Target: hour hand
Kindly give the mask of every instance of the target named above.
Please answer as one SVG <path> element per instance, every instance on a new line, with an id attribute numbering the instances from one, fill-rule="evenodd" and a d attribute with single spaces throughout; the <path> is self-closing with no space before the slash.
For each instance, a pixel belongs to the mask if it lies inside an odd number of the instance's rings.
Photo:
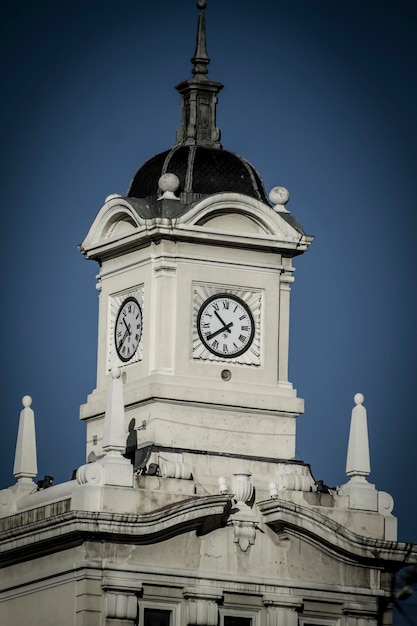
<path id="1" fill-rule="evenodd" d="M 230 329 L 233 325 L 233 322 L 231 322 L 226 325 L 226 324 L 222 327 L 216 331 L 206 336 L 206 340 L 210 340 L 220 334 L 225 331 L 231 332 Z"/>
<path id="2" fill-rule="evenodd" d="M 125 325 L 126 328 L 126 332 L 129 336 L 131 334 L 130 325 L 131 324 L 127 325 L 126 321 L 123 316 L 123 321 Z M 123 339 L 124 341 L 124 336 Z"/>
<path id="3" fill-rule="evenodd" d="M 128 328 L 127 329 L 125 333 L 121 339 L 119 343 L 119 350 L 120 350 L 127 336 L 129 336 L 130 332 Z"/>

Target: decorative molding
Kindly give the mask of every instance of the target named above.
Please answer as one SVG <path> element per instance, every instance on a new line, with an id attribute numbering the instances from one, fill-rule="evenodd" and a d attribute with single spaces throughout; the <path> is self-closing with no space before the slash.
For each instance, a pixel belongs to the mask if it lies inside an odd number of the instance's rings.
<path id="1" fill-rule="evenodd" d="M 134 229 L 134 236 L 137 235 L 137 231 L 144 225 L 144 220 L 140 218 L 133 206 L 124 198 L 116 194 L 107 197 L 105 203 L 101 208 L 88 232 L 87 236 L 79 247 L 80 251 L 88 258 L 91 251 L 101 247 L 104 242 L 110 241 L 114 244 L 119 244 L 119 241 L 131 236 L 129 229 Z M 127 227 L 126 232 L 120 232 L 120 227 L 117 226 L 124 222 Z"/>
<path id="2" fill-rule="evenodd" d="M 106 568 L 103 572 L 102 585 L 103 589 L 107 591 L 120 592 L 139 595 L 142 591 L 142 581 L 140 580 L 135 572 L 131 572 L 124 570 L 110 569 Z"/>
<path id="3" fill-rule="evenodd" d="M 394 499 L 388 492 L 378 491 L 378 512 L 381 514 L 386 516 L 391 514 L 393 510 L 394 506 Z"/>
<path id="4" fill-rule="evenodd" d="M 131 250 L 143 245 L 144 241 L 157 240 L 164 237 L 174 238 L 178 241 L 190 241 L 242 247 L 246 249 L 266 249 L 285 252 L 286 256 L 295 256 L 305 251 L 312 242 L 314 238 L 299 231 L 278 213 L 259 200 L 235 192 L 222 192 L 203 199 L 179 217 L 171 219 L 163 218 L 142 219 L 133 203 L 124 198 L 112 197 L 103 205 L 95 219 L 86 237 L 79 248 L 86 258 L 98 260 L 120 254 L 125 250 Z M 203 226 L 207 221 L 223 212 L 230 213 L 233 206 L 233 212 L 245 216 L 259 226 L 261 233 L 248 233 L 224 232 Z M 119 222 L 126 222 L 126 229 L 115 226 Z M 133 229 L 130 233 L 129 226 Z"/>
<path id="5" fill-rule="evenodd" d="M 153 264 L 154 273 L 156 278 L 167 276 L 170 277 L 174 277 L 177 271 L 177 262 L 173 260 L 172 261 L 166 258 L 162 257 L 155 260 Z"/>
<path id="6" fill-rule="evenodd" d="M 188 480 L 192 478 L 192 474 L 191 469 L 188 463 L 172 461 L 168 461 L 163 459 L 159 456 L 158 460 L 161 476 L 164 478 L 170 478 L 183 479 Z"/>
<path id="7" fill-rule="evenodd" d="M 240 470 L 242 471 L 235 472 L 232 477 L 232 491 L 236 500 L 238 508 L 241 508 L 241 505 L 245 505 L 252 497 L 253 493 L 253 483 L 251 478 L 252 474 L 249 470 Z"/>
<path id="8" fill-rule="evenodd" d="M 246 503 L 252 499 L 253 493 L 253 484 L 250 471 L 243 469 L 234 473 L 232 477 L 232 489 L 237 508 L 237 512 L 231 515 L 228 523 L 234 527 L 234 542 L 238 544 L 240 549 L 244 552 L 248 551 L 249 546 L 255 544 L 256 532 L 260 519 L 253 514 L 250 508 Z"/>
<path id="9" fill-rule="evenodd" d="M 104 469 L 102 465 L 98 462 L 94 462 L 80 466 L 77 470 L 76 477 L 78 484 L 82 485 L 86 484 L 95 485 L 104 485 Z"/>
<path id="10" fill-rule="evenodd" d="M 307 466 L 283 463 L 277 463 L 277 474 L 275 482 L 278 491 L 300 491 L 307 492 L 311 491 L 315 483 Z M 275 497 L 272 494 L 271 497 Z"/>
<path id="11" fill-rule="evenodd" d="M 361 536 L 331 519 L 307 507 L 283 500 L 273 500 L 269 499 L 257 503 L 258 510 L 261 512 L 264 522 L 279 534 L 295 535 L 320 545 L 322 549 L 340 558 L 363 563 L 383 564 L 385 561 L 398 563 L 403 562 L 404 566 L 410 563 L 414 563 L 417 556 L 417 546 L 409 551 L 409 544 L 402 542 L 394 542 Z"/>
<path id="12" fill-rule="evenodd" d="M 238 544 L 240 549 L 244 552 L 246 552 L 250 545 L 254 545 L 256 536 L 256 530 L 257 526 L 256 521 L 249 519 L 239 519 L 235 517 L 231 522 L 234 529 L 234 542 Z"/>
<path id="13" fill-rule="evenodd" d="M 206 587 L 198 585 L 199 586 L 188 586 L 183 588 L 183 592 L 184 598 L 189 599 L 201 599 L 217 601 L 222 600 L 223 596 L 223 589 L 214 586 Z"/>
<path id="14" fill-rule="evenodd" d="M 263 604 L 268 607 L 280 607 L 300 611 L 303 607 L 303 598 L 300 596 L 296 596 L 280 594 L 265 594 L 263 597 Z"/>
<path id="15" fill-rule="evenodd" d="M 0 519 L 0 530 L 8 531 L 2 533 L 0 544 L 0 559 L 3 565 L 27 561 L 27 547 L 31 545 L 31 550 L 39 556 L 57 552 L 84 540 L 85 537 L 110 540 L 112 536 L 123 536 L 126 544 L 132 543 L 136 545 L 148 544 L 150 540 L 157 542 L 188 532 L 201 530 L 206 520 L 210 522 L 211 528 L 220 527 L 226 511 L 230 505 L 230 495 L 215 495 L 203 497 L 193 497 L 189 499 L 149 514 L 122 514 L 93 511 L 69 511 L 70 499 L 23 513 L 25 523 L 19 523 L 15 516 Z M 47 506 L 51 507 L 49 515 Z"/>

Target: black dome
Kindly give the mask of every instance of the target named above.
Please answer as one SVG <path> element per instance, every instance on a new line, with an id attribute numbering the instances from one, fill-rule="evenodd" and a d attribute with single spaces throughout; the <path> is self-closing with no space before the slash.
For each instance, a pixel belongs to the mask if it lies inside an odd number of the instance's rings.
<path id="1" fill-rule="evenodd" d="M 180 184 L 177 194 L 185 204 L 201 197 L 221 192 L 236 192 L 250 196 L 268 204 L 262 180 L 253 166 L 238 155 L 220 148 L 203 147 L 198 145 L 177 145 L 170 150 L 156 155 L 146 162 L 138 171 L 134 177 L 129 188 L 127 196 L 134 198 L 154 198 L 158 192 L 158 183 L 160 176 L 166 173 L 173 173 L 178 177 Z"/>

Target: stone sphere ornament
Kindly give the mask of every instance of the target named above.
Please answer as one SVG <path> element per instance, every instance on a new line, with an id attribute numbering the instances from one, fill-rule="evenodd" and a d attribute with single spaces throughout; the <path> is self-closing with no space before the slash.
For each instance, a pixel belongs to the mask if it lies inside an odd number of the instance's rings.
<path id="1" fill-rule="evenodd" d="M 354 397 L 354 401 L 356 405 L 362 405 L 364 401 L 364 395 L 361 393 L 356 393 Z"/>
<path id="2" fill-rule="evenodd" d="M 285 187 L 279 186 L 275 186 L 277 187 L 272 188 L 269 194 L 269 199 L 274 206 L 277 211 L 286 212 L 288 210 L 284 208 L 284 204 L 285 206 L 289 200 L 290 196 L 289 191 Z"/>
<path id="3" fill-rule="evenodd" d="M 160 199 L 164 198 L 167 199 L 173 199 L 178 200 L 177 196 L 175 196 L 175 192 L 178 190 L 180 183 L 179 178 L 175 174 L 171 173 L 165 173 L 159 178 L 158 182 L 158 186 L 162 194 Z"/>
<path id="4" fill-rule="evenodd" d="M 22 399 L 22 403 L 24 408 L 30 408 L 32 404 L 32 400 L 31 396 L 27 395 L 25 395 Z"/>

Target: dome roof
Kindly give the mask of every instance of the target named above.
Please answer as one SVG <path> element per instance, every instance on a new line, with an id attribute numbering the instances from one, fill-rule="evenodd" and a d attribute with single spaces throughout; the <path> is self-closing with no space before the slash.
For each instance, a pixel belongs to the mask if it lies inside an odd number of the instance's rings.
<path id="1" fill-rule="evenodd" d="M 176 145 L 171 149 L 156 155 L 143 164 L 135 175 L 126 196 L 133 200 L 140 214 L 145 217 L 176 217 L 188 210 L 192 204 L 203 197 L 222 192 L 240 193 L 256 199 L 269 205 L 262 181 L 254 167 L 240 156 L 223 148 L 220 142 L 220 131 L 216 124 L 217 95 L 224 85 L 209 79 L 207 75 L 209 61 L 206 45 L 205 14 L 206 0 L 200 0 L 197 4 L 199 11 L 195 53 L 191 60 L 193 65 L 192 77 L 175 86 L 181 97 L 181 124 L 176 136 Z M 169 193 L 176 192 L 168 198 L 159 188 L 160 177 L 167 174 L 173 174 L 179 179 L 179 186 Z M 160 202 L 162 198 L 167 201 Z"/>
<path id="2" fill-rule="evenodd" d="M 221 192 L 235 192 L 250 196 L 266 203 L 268 202 L 262 181 L 258 173 L 252 165 L 235 153 L 219 148 L 196 145 L 177 145 L 170 150 L 157 154 L 146 162 L 135 175 L 128 190 L 127 196 L 135 198 L 155 198 L 158 193 L 158 182 L 161 175 L 168 173 L 176 174 L 180 183 L 176 194 L 181 197 L 182 202 L 187 204 L 201 197 Z"/>

